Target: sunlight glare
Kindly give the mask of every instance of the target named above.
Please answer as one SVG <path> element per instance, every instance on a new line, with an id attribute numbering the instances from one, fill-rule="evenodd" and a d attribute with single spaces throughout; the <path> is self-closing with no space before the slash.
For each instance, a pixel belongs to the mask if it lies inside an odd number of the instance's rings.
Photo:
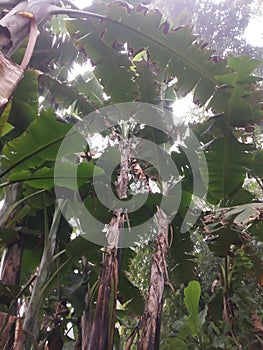
<path id="1" fill-rule="evenodd" d="M 89 6 L 90 4 L 91 6 L 92 0 L 74 0 L 75 5 L 81 9 L 82 9 Z"/>
<path id="2" fill-rule="evenodd" d="M 261 17 L 256 17 L 251 19 L 244 33 L 244 37 L 247 42 L 251 45 L 256 46 L 258 47 L 263 46 L 263 28 L 262 26 L 263 16 Z"/>
<path id="3" fill-rule="evenodd" d="M 76 63 L 74 64 L 72 69 L 69 71 L 68 76 L 68 81 L 73 81 L 77 76 L 82 74 L 88 71 L 93 71 L 94 69 L 94 68 L 91 63 L 88 59 L 86 63 L 81 65 Z"/>
<path id="4" fill-rule="evenodd" d="M 189 93 L 189 94 L 182 98 L 175 100 L 175 102 L 173 104 L 173 111 L 175 115 L 178 120 L 183 120 L 190 112 L 193 105 L 193 97 L 191 93 Z"/>

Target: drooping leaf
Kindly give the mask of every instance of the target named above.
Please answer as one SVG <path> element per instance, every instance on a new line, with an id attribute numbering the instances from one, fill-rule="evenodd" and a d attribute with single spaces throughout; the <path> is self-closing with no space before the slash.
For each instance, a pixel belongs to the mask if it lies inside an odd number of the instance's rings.
<path id="1" fill-rule="evenodd" d="M 66 187 L 73 190 L 78 186 L 80 187 L 84 184 L 90 179 L 94 177 L 99 176 L 104 174 L 103 170 L 98 167 L 96 167 L 92 164 L 83 162 L 77 166 L 73 163 L 68 161 L 64 161 L 63 163 L 57 165 L 56 172 L 57 170 L 55 184 L 57 185 L 55 186 Z M 14 172 L 8 177 L 11 183 L 19 182 L 23 182 L 28 185 L 34 188 L 44 189 L 49 190 L 54 187 L 54 167 L 49 167 L 43 166 L 42 168 L 36 171 L 24 170 L 25 171 Z"/>
<path id="2" fill-rule="evenodd" d="M 104 87 L 105 91 L 111 98 L 113 103 L 124 102 L 134 100 L 136 88 L 135 84 L 132 80 L 133 74 L 131 70 L 131 63 L 127 55 L 116 48 L 106 45 L 102 39 L 95 34 L 91 33 L 87 36 L 87 31 L 91 31 L 89 27 L 87 29 L 87 22 L 77 21 L 79 22 L 69 22 L 68 27 L 71 32 L 77 32 L 78 39 L 77 46 L 84 47 L 88 55 L 95 66 L 94 73 L 101 82 Z"/>
<path id="3" fill-rule="evenodd" d="M 237 230 L 232 230 L 226 227 L 221 228 L 215 232 L 216 236 L 208 242 L 209 248 L 212 252 L 214 252 L 216 256 L 223 257 L 225 257 L 229 251 L 231 245 L 240 245 L 242 244 L 242 240 Z"/>
<path id="4" fill-rule="evenodd" d="M 90 262 L 95 263 L 98 259 L 100 255 L 99 251 L 100 247 L 98 246 L 86 239 L 81 236 L 76 237 L 76 238 L 69 242 L 66 248 L 66 255 L 71 258 L 73 258 L 77 260 L 80 259 L 81 256 L 85 256 Z"/>
<path id="5" fill-rule="evenodd" d="M 74 184 L 75 178 L 76 176 L 78 186 L 81 186 L 90 179 L 104 174 L 104 170 L 90 163 L 83 162 L 78 165 L 77 170 L 77 175 L 76 172 L 76 165 L 71 162 L 64 161 L 64 162 L 57 165 L 56 170 L 56 186 L 62 186 L 66 187 L 70 189 L 75 189 L 76 187 Z M 62 176 L 59 179 L 58 176 Z"/>
<path id="6" fill-rule="evenodd" d="M 14 183 L 17 182 L 21 182 L 23 181 L 30 186 L 36 188 L 42 188 L 48 190 L 49 190 L 53 187 L 54 183 L 54 171 L 52 171 L 52 169 L 45 167 L 42 168 L 34 172 L 27 170 L 22 171 L 18 172 L 13 172 L 9 177 L 10 182 Z"/>
<path id="7" fill-rule="evenodd" d="M 210 146 L 206 155 L 207 167 L 208 167 L 209 183 L 207 199 L 210 203 L 216 204 L 219 202 L 226 203 L 236 192 L 240 190 L 244 181 L 246 174 L 246 170 L 245 166 L 250 163 L 253 158 L 252 154 L 248 153 L 249 148 L 248 146 L 237 141 L 231 132 L 226 131 L 223 138 L 220 138 L 214 141 Z"/>
<path id="8" fill-rule="evenodd" d="M 251 86 L 261 79 L 251 74 L 259 65 L 261 63 L 246 56 L 234 57 L 228 57 L 228 65 L 234 72 L 223 75 L 216 76 L 217 81 L 221 84 L 218 88 L 218 92 L 214 95 L 209 104 L 208 105 L 219 112 L 225 112 L 225 117 L 232 126 L 245 126 L 246 124 L 260 121 L 263 117 L 263 113 L 259 105 L 256 104 L 254 100 L 254 90 Z"/>
<path id="9" fill-rule="evenodd" d="M 223 219 L 224 221 L 228 221 L 233 220 L 234 223 L 239 226 L 244 226 L 251 222 L 256 220 L 260 218 L 261 214 L 262 211 L 263 213 L 263 207 L 262 203 L 247 203 L 249 204 L 240 205 L 228 210 L 223 214 Z"/>
<path id="10" fill-rule="evenodd" d="M 171 250 L 169 259 L 170 261 L 171 277 L 172 275 L 176 283 L 184 283 L 194 278 L 194 268 L 196 264 L 195 258 L 193 254 L 193 243 L 190 237 L 189 233 L 181 233 L 178 226 L 176 224 L 176 219 L 173 222 L 173 233 Z M 182 222 L 181 220 L 180 226 Z"/>
<path id="11" fill-rule="evenodd" d="M 228 58 L 228 66 L 235 71 L 236 76 L 235 83 L 249 83 L 252 81 L 246 81 L 246 79 L 249 75 L 255 71 L 255 69 L 259 67 L 262 63 L 261 61 L 252 58 L 248 56 L 240 56 L 236 57 L 230 55 Z M 255 80 L 256 79 L 258 77 L 254 76 Z"/>
<path id="12" fill-rule="evenodd" d="M 223 74 L 227 72 L 224 62 L 217 64 L 211 60 L 212 52 L 207 50 L 203 49 L 202 44 L 197 44 L 195 36 L 191 34 L 190 28 L 181 28 L 176 30 L 170 29 L 167 23 L 161 23 L 161 18 L 160 14 L 154 11 L 148 11 L 147 7 L 140 5 L 134 9 L 129 8 L 123 1 L 109 6 L 95 6 L 90 9 L 96 12 L 107 16 L 109 20 L 103 21 L 92 20 L 84 21 L 69 21 L 68 28 L 71 34 L 75 33 L 79 39 L 79 43 L 84 45 L 88 54 L 97 66 L 99 73 L 100 65 L 105 68 L 103 50 L 105 55 L 105 45 L 108 49 L 107 53 L 113 56 L 113 52 L 109 50 L 113 46 L 121 48 L 124 43 L 128 43 L 129 47 L 136 53 L 144 49 L 148 50 L 151 62 L 158 62 L 159 67 L 167 69 L 167 74 L 173 77 L 176 76 L 178 80 L 177 86 L 181 94 L 185 94 L 195 88 L 195 94 L 194 99 L 202 105 L 214 94 L 216 84 L 215 75 Z M 114 63 L 111 67 L 117 69 L 116 74 L 112 71 L 113 76 L 115 76 L 115 82 L 120 76 L 118 72 L 123 71 L 123 78 L 116 84 L 120 87 L 119 92 L 124 99 L 121 101 L 127 101 L 127 98 L 131 98 L 129 87 L 132 87 L 128 61 L 124 61 L 123 56 L 119 51 L 119 64 L 115 57 Z M 122 93 L 122 87 L 126 75 L 127 79 L 127 85 Z M 110 86 L 107 78 L 102 82 L 104 86 Z M 116 90 L 113 86 L 111 94 Z"/>
<path id="13" fill-rule="evenodd" d="M 87 98 L 93 105 L 102 107 L 105 102 L 105 99 L 103 87 L 101 85 L 95 75 L 94 72 L 88 70 L 82 74 L 77 76 L 72 82 L 73 86 L 80 91 L 80 93 L 84 94 Z"/>
<path id="14" fill-rule="evenodd" d="M 76 107 L 80 113 L 84 116 L 94 111 L 98 107 L 101 105 L 96 100 L 97 104 L 93 101 L 89 101 L 89 94 L 84 95 L 81 91 L 78 90 L 78 87 L 68 83 L 59 81 L 59 80 L 48 75 L 40 75 L 38 78 L 40 85 L 48 90 L 51 96 L 54 103 L 59 104 L 60 108 L 64 107 L 65 109 L 75 102 L 76 102 Z M 89 92 L 91 95 L 92 91 Z"/>
<path id="15" fill-rule="evenodd" d="M 60 144 L 66 134 L 70 129 L 71 126 L 57 121 L 53 112 L 48 111 L 46 112 L 42 112 L 40 116 L 30 124 L 27 130 L 19 137 L 9 142 L 3 149 L 3 153 L 6 157 L 1 161 L 5 169 L 0 175 L 2 177 L 14 169 L 18 171 L 30 169 L 35 169 L 42 165 L 47 160 L 55 161 Z"/>
<path id="16" fill-rule="evenodd" d="M 138 92 L 137 92 L 139 101 L 149 103 L 156 104 L 160 96 L 160 88 L 161 84 L 158 81 L 157 75 L 153 73 L 152 68 L 148 66 L 150 65 L 145 60 L 141 60 L 141 61 L 135 63 L 135 67 L 136 71 L 135 81 L 137 85 Z"/>
<path id="17" fill-rule="evenodd" d="M 32 209 L 33 208 L 40 209 L 52 206 L 54 202 L 54 193 L 43 189 L 39 190 L 30 186 L 30 185 L 24 183 L 23 187 L 24 191 L 23 196 L 24 196 L 24 200 L 28 202 L 29 209 L 28 213 L 30 213 L 30 208 Z"/>
<path id="18" fill-rule="evenodd" d="M 237 191 L 230 199 L 229 198 L 228 205 L 232 207 L 233 206 L 240 205 L 244 204 L 249 203 L 255 200 L 255 195 L 242 187 L 239 191 Z"/>
<path id="19" fill-rule="evenodd" d="M 37 41 L 35 49 L 32 57 L 30 63 L 34 68 L 46 73 L 50 73 L 50 71 L 54 70 L 54 64 L 58 65 L 61 67 L 65 66 L 69 67 L 71 65 L 78 54 L 78 50 L 74 47 L 73 42 L 70 38 L 60 35 L 55 36 L 51 33 L 46 31 L 42 31 Z M 24 54 L 19 52 L 24 50 L 19 50 L 15 55 Z"/>

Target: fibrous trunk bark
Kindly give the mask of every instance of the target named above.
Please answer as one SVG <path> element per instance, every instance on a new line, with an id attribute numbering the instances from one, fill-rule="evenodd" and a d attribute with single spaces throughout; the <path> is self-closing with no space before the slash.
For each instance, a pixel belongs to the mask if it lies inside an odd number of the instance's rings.
<path id="1" fill-rule="evenodd" d="M 119 208 L 114 211 L 114 216 L 109 224 L 108 231 L 106 235 L 109 246 L 105 248 L 102 261 L 102 269 L 100 277 L 98 294 L 92 327 L 85 330 L 85 336 L 82 340 L 84 345 L 83 350 L 110 350 L 113 348 L 114 340 L 115 325 L 118 284 L 118 248 L 121 243 L 120 241 L 124 224 L 124 214 L 122 208 Z M 120 144 L 121 161 L 120 164 L 120 172 L 117 178 L 116 189 L 118 196 L 121 199 L 127 198 L 129 163 L 131 154 L 130 141 L 126 140 L 122 140 Z"/>
<path id="2" fill-rule="evenodd" d="M 167 257 L 169 245 L 168 244 L 168 222 L 166 216 L 162 210 L 158 210 L 157 219 L 158 217 L 158 235 L 156 241 L 156 247 L 152 257 L 152 261 L 150 281 L 146 301 L 142 322 L 142 327 L 140 340 L 137 349 L 140 350 L 159 350 L 161 319 L 163 303 L 164 284 L 167 278 Z"/>
<path id="3" fill-rule="evenodd" d="M 96 349 L 101 350 L 105 349 L 106 350 L 112 348 L 114 332 L 115 320 L 115 311 L 117 295 L 118 273 L 118 267 L 117 248 L 107 248 L 104 254 L 103 258 L 103 262 L 96 307 L 90 339 L 87 350 L 91 350 Z"/>
<path id="4" fill-rule="evenodd" d="M 6 246 L 1 259 L 0 278 L 1 284 L 8 287 L 8 285 L 19 285 L 20 281 L 21 262 L 23 253 L 24 243 L 23 236 L 18 234 L 16 239 Z M 1 312 L 0 315 L 0 349 L 8 350 L 13 348 L 15 337 L 15 332 L 17 316 L 17 302 L 15 299 L 10 306 L 9 304 L 9 313 Z M 0 226 L 5 229 L 10 229 L 10 222 L 13 221 L 16 214 L 20 207 L 16 207 L 13 211 L 11 209 L 16 201 L 18 188 L 18 185 L 12 185 L 11 187 L 5 190 L 5 198 L 4 203 L 0 211 Z"/>
<path id="5" fill-rule="evenodd" d="M 88 283 L 88 286 L 85 297 L 85 309 L 82 316 L 78 319 L 77 325 L 78 329 L 78 339 L 75 345 L 75 349 L 73 350 L 83 350 L 88 349 L 88 348 L 90 341 L 92 326 L 93 317 L 92 306 L 92 295 L 90 286 Z M 89 267 L 89 263 L 83 256 L 83 278 L 88 278 L 90 266 Z"/>
<path id="6" fill-rule="evenodd" d="M 39 331 L 39 314 L 43 301 L 43 295 L 45 291 L 45 286 L 47 282 L 50 275 L 51 268 L 54 261 L 54 255 L 57 242 L 57 234 L 60 221 L 61 217 L 61 205 L 59 204 L 59 200 L 57 200 L 55 207 L 52 223 L 49 232 L 46 222 L 45 243 L 44 248 L 38 272 L 31 295 L 28 306 L 26 311 L 25 316 L 23 327 L 25 334 L 25 349 L 29 350 L 37 348 L 38 337 Z M 61 199 L 61 203 L 63 202 Z"/>
<path id="7" fill-rule="evenodd" d="M 2 54 L 2 52 L 0 52 L 0 75 L 1 79 L 0 90 L 0 114 L 1 114 L 4 107 L 8 102 L 14 90 L 19 82 L 22 78 L 24 73 L 24 71 L 20 66 L 13 62 Z"/>
<path id="8" fill-rule="evenodd" d="M 4 258 L 3 265 L 3 269 L 1 279 L 1 283 L 8 288 L 8 285 L 19 285 L 20 281 L 20 277 L 21 263 L 23 251 L 23 237 L 19 235 L 17 241 L 11 244 L 6 248 L 6 252 Z M 8 313 L 2 312 L 0 314 L 0 349 L 6 349 L 4 350 L 13 349 L 13 343 L 14 345 L 16 323 L 17 317 L 17 302 L 15 301 L 10 308 Z"/>

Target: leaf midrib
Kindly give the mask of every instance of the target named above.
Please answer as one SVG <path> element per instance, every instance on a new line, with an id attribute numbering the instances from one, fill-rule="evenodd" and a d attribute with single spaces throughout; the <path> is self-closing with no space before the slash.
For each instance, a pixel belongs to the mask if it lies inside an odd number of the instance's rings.
<path id="1" fill-rule="evenodd" d="M 32 157 L 56 144 L 64 139 L 65 135 L 62 136 L 48 144 L 46 144 L 23 157 L 13 164 L 8 168 L 1 173 L 0 174 L 0 178 L 4 177 L 7 174 L 15 168 Z"/>
<path id="2" fill-rule="evenodd" d="M 203 70 L 200 66 L 195 65 L 192 61 L 188 60 L 186 56 L 183 56 L 177 52 L 173 50 L 152 36 L 144 32 L 140 32 L 139 30 L 119 21 L 115 20 L 112 18 L 97 14 L 83 11 L 81 15 L 86 15 L 88 19 L 90 17 L 103 20 L 110 22 L 118 26 L 120 26 L 131 31 L 135 33 L 139 36 L 142 36 L 149 40 L 153 42 L 158 46 L 164 49 L 174 56 L 178 57 L 179 60 L 185 64 L 186 63 L 196 71 L 202 72 L 200 73 L 209 80 L 214 84 L 215 84 L 216 86 L 217 82 L 213 75 L 207 74 L 207 70 Z M 158 31 L 160 32 L 160 30 L 158 27 Z M 169 31 L 170 34 L 173 31 Z M 97 29 L 99 28 L 97 25 Z M 193 46 L 191 43 L 191 47 Z"/>

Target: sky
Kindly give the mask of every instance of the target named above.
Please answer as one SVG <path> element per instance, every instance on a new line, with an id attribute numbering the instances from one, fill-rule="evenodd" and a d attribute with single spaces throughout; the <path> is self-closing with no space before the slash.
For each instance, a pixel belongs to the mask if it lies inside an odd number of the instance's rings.
<path id="1" fill-rule="evenodd" d="M 263 16 L 258 16 L 258 17 L 251 19 L 249 24 L 245 31 L 244 35 L 245 39 L 249 42 L 249 44 L 256 46 L 263 46 L 263 25 L 262 27 L 263 20 Z"/>

